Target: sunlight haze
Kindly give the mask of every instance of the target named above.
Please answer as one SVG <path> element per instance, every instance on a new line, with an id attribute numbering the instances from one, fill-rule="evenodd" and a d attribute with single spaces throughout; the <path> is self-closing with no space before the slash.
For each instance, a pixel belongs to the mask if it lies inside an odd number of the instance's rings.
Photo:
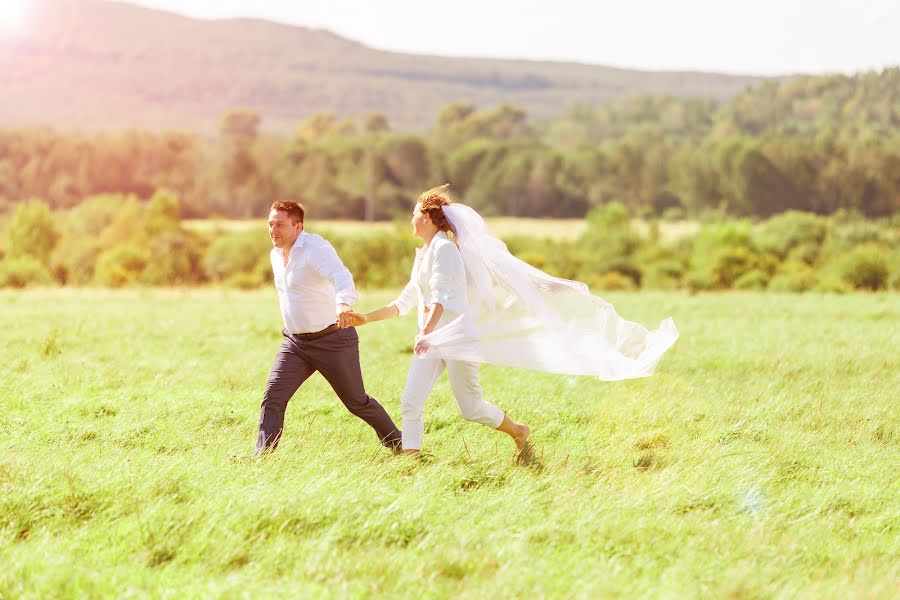
<path id="1" fill-rule="evenodd" d="M 733 1 L 687 0 L 677 3 L 660 0 L 634 0 L 628 3 L 603 1 L 559 0 L 553 3 L 519 0 L 437 2 L 432 0 L 371 2 L 340 0 L 325 3 L 307 0 L 246 2 L 241 0 L 140 0 L 137 4 L 204 18 L 251 17 L 324 29 L 380 49 L 425 54 L 573 61 L 652 70 L 698 70 L 754 74 L 853 72 L 900 64 L 900 0 L 781 0 Z"/>

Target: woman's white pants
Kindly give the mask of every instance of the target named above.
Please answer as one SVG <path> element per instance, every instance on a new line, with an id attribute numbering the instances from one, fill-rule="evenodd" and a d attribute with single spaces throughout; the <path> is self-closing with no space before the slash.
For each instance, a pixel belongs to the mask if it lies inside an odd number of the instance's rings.
<path id="1" fill-rule="evenodd" d="M 504 418 L 504 413 L 494 405 L 484 400 L 482 396 L 482 389 L 478 381 L 478 364 L 464 361 L 446 361 L 442 359 L 425 359 L 413 357 L 401 403 L 402 423 L 402 449 L 421 449 L 424 430 L 423 412 L 426 400 L 438 378 L 446 367 L 450 384 L 463 418 L 496 428 L 500 426 Z"/>

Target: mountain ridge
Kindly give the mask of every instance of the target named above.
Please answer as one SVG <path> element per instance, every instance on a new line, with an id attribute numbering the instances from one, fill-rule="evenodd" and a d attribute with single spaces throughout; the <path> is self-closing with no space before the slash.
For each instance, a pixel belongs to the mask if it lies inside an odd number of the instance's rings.
<path id="1" fill-rule="evenodd" d="M 0 98 L 0 126 L 48 125 L 65 129 L 105 130 L 126 128 L 175 129 L 214 132 L 224 112 L 240 105 L 260 112 L 265 130 L 288 131 L 314 112 L 332 112 L 339 116 L 359 119 L 372 112 L 384 112 L 397 129 L 424 129 L 431 125 L 440 107 L 455 101 L 468 101 L 482 108 L 506 102 L 522 107 L 534 118 L 555 118 L 577 103 L 595 107 L 635 93 L 707 97 L 723 101 L 761 82 L 777 78 L 687 71 L 646 71 L 583 63 L 521 59 L 467 58 L 404 53 L 372 48 L 329 31 L 253 18 L 203 20 L 151 8 L 102 0 L 43 0 L 35 4 L 36 17 L 29 35 L 0 42 L 0 79 L 9 83 Z"/>

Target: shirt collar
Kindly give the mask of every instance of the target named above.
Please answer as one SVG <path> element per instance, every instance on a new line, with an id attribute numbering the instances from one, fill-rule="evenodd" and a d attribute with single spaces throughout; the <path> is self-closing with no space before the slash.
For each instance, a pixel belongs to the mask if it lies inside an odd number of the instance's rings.
<path id="1" fill-rule="evenodd" d="M 449 239 L 445 233 L 443 231 L 439 230 L 433 237 L 431 241 L 432 243 L 435 239 L 442 238 L 449 241 Z M 426 249 L 431 246 L 431 242 L 425 246 Z"/>
<path id="2" fill-rule="evenodd" d="M 428 251 L 431 246 L 431 242 L 421 247 L 416 248 L 416 255 L 419 256 L 423 254 Z M 449 240 L 444 232 L 439 230 L 433 237 L 431 241 L 433 242 L 436 238 L 440 237 Z"/>
<path id="3" fill-rule="evenodd" d="M 292 246 L 291 251 L 292 253 L 296 249 L 302 248 L 305 242 L 308 235 L 304 229 L 300 233 Z"/>
<path id="4" fill-rule="evenodd" d="M 303 229 L 296 239 L 289 252 L 289 254 L 293 252 L 296 249 L 302 248 L 308 235 Z M 277 253 L 278 256 L 282 257 L 281 248 L 273 247 L 272 252 L 273 255 Z"/>

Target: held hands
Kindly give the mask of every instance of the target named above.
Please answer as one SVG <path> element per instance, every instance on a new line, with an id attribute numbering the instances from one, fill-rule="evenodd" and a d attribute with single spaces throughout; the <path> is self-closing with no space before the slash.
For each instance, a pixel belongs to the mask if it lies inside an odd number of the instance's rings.
<path id="1" fill-rule="evenodd" d="M 352 311 L 347 314 L 350 320 L 350 326 L 357 327 L 367 324 L 369 322 L 368 317 L 364 314 L 359 313 Z"/>
<path id="2" fill-rule="evenodd" d="M 343 304 L 339 304 L 337 310 L 337 324 L 342 329 L 364 325 L 369 321 L 366 315 L 353 311 L 349 305 Z"/>
<path id="3" fill-rule="evenodd" d="M 337 323 L 339 328 L 343 329 L 354 326 L 353 319 L 354 314 L 351 307 L 346 304 L 337 304 Z"/>

